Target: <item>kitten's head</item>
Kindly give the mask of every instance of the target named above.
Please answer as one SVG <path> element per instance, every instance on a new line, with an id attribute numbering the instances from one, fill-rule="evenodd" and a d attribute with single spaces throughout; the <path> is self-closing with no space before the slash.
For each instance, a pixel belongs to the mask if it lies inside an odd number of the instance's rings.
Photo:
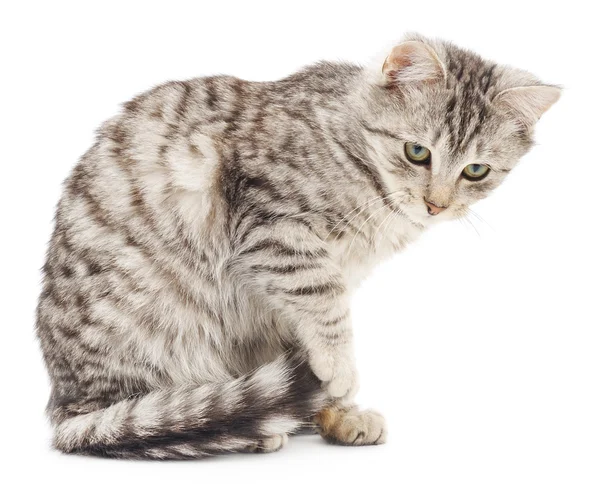
<path id="1" fill-rule="evenodd" d="M 498 186 L 518 161 L 532 147 L 534 125 L 544 112 L 559 99 L 559 88 L 543 84 L 528 72 L 494 64 L 449 43 L 427 40 L 418 36 L 412 36 L 391 51 L 383 65 L 379 82 L 372 87 L 368 121 L 364 124 L 391 191 L 401 191 L 394 197 L 406 212 L 422 221 L 456 217 L 465 214 L 468 206 L 487 195 Z"/>

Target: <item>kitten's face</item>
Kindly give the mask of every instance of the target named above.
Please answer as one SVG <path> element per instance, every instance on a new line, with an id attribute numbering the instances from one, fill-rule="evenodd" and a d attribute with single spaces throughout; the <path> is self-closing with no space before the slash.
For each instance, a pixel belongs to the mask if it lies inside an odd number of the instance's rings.
<path id="1" fill-rule="evenodd" d="M 533 126 L 541 114 L 558 99 L 559 92 L 556 88 L 540 85 L 526 72 L 498 67 L 451 45 L 425 44 L 421 41 L 409 41 L 395 48 L 383 67 L 387 84 L 377 92 L 377 129 L 385 129 L 391 134 L 385 139 L 379 136 L 376 147 L 390 190 L 400 192 L 392 197 L 409 216 L 422 223 L 458 217 L 466 214 L 469 206 L 488 195 L 500 184 L 517 162 L 530 148 L 533 142 Z"/>
<path id="2" fill-rule="evenodd" d="M 469 111 L 457 112 L 452 116 L 448 110 L 454 97 L 453 91 L 428 91 L 404 103 L 403 118 L 398 128 L 401 140 L 392 146 L 395 166 L 401 165 L 392 176 L 395 188 L 410 188 L 410 195 L 401 195 L 401 201 L 412 216 L 425 221 L 441 220 L 465 215 L 469 206 L 488 195 L 500 184 L 517 162 L 529 149 L 533 141 L 531 131 L 523 128 L 518 122 L 497 111 L 491 106 L 480 106 L 485 117 L 481 119 L 478 112 L 469 119 Z M 455 124 L 448 122 L 449 117 L 455 119 Z"/>

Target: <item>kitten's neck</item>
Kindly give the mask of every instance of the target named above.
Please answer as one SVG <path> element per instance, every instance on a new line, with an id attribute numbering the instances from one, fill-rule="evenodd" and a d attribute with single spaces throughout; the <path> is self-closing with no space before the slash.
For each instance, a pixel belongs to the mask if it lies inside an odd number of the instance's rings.
<path id="1" fill-rule="evenodd" d="M 321 115 L 321 124 L 328 137 L 333 152 L 343 150 L 343 157 L 361 172 L 363 181 L 349 186 L 353 189 L 355 201 L 347 212 L 339 212 L 345 217 L 333 236 L 329 238 L 333 241 L 335 253 L 344 264 L 372 267 L 382 260 L 400 251 L 409 243 L 417 239 L 428 226 L 423 220 L 412 215 L 407 203 L 414 200 L 408 188 L 398 188 L 398 181 L 392 181 L 393 171 L 379 147 L 377 139 L 373 139 L 373 128 L 370 124 L 369 97 L 373 78 L 367 70 L 363 70 L 347 83 L 346 91 L 338 97 L 336 104 L 326 115 Z"/>

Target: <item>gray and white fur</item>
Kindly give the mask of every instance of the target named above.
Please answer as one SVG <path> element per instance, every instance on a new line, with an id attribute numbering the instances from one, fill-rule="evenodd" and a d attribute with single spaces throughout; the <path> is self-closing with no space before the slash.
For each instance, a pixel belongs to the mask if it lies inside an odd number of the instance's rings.
<path id="1" fill-rule="evenodd" d="M 385 422 L 378 413 L 358 410 L 351 402 L 357 390 L 349 302 L 353 290 L 377 263 L 402 249 L 433 224 L 465 215 L 469 206 L 496 188 L 531 146 L 534 123 L 559 98 L 559 91 L 524 71 L 494 64 L 456 46 L 414 35 L 397 45 L 376 70 L 345 63 L 321 62 L 276 82 L 250 82 L 223 75 L 163 84 L 127 102 L 120 114 L 101 125 L 96 141 L 66 180 L 49 248 L 37 314 L 37 331 L 53 386 L 48 411 L 53 425 L 55 447 L 64 452 L 129 458 L 184 459 L 230 451 L 271 451 L 282 447 L 290 433 L 315 421 L 325 439 L 342 444 L 377 444 L 385 441 Z M 430 165 L 414 165 L 406 155 L 406 143 L 417 143 L 431 150 Z M 481 181 L 465 181 L 461 171 L 472 163 L 487 165 L 490 173 Z"/>

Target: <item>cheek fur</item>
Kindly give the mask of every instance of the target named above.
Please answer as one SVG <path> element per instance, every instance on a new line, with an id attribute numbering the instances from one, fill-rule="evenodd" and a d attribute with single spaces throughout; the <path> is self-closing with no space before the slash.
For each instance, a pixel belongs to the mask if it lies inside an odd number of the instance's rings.
<path id="1" fill-rule="evenodd" d="M 390 161 L 395 168 L 393 173 L 403 178 L 414 178 L 418 177 L 418 172 L 415 167 L 406 162 L 399 154 L 391 156 Z"/>
<path id="2" fill-rule="evenodd" d="M 485 198 L 500 184 L 496 181 L 484 180 L 481 182 L 476 182 L 470 183 L 464 186 L 462 191 L 461 198 L 467 203 L 472 203 L 478 200 Z"/>

